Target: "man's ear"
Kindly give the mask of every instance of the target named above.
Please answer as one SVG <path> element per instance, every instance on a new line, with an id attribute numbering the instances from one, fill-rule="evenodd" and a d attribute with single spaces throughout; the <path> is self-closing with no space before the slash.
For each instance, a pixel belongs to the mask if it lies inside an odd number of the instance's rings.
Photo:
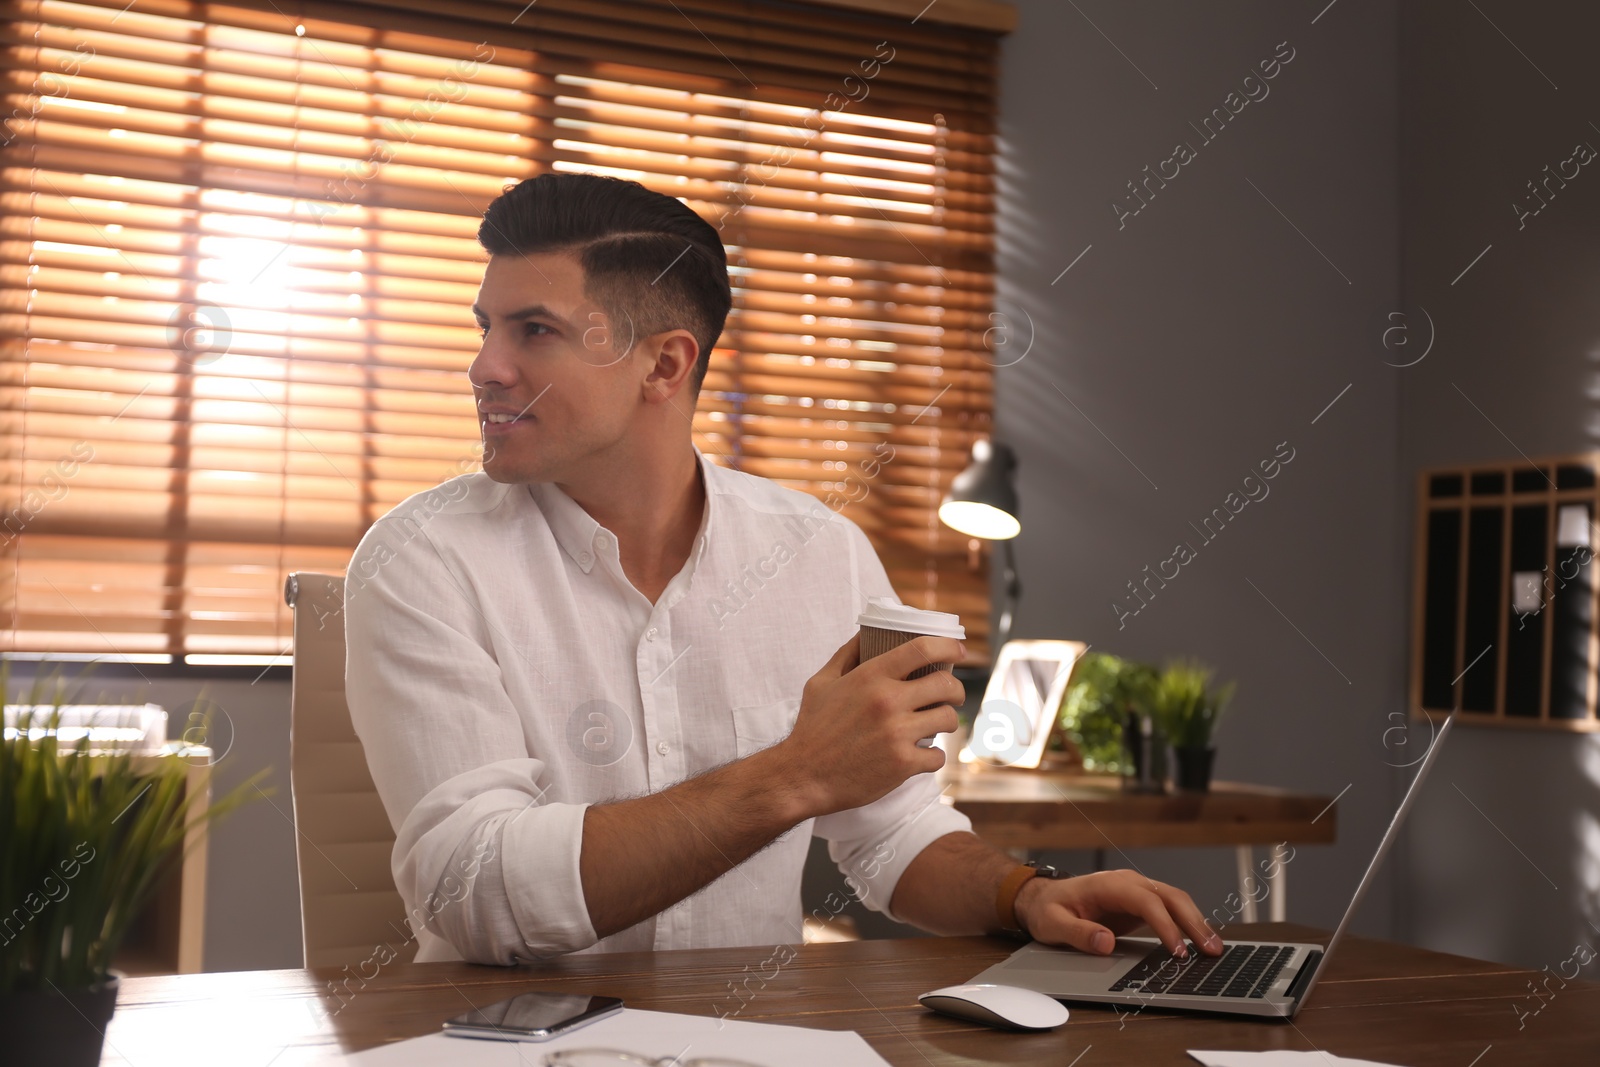
<path id="1" fill-rule="evenodd" d="M 641 343 L 645 355 L 652 360 L 643 383 L 643 396 L 646 402 L 661 402 L 669 400 L 691 389 L 693 373 L 699 354 L 698 344 L 692 334 L 682 329 L 676 329 L 644 339 Z"/>

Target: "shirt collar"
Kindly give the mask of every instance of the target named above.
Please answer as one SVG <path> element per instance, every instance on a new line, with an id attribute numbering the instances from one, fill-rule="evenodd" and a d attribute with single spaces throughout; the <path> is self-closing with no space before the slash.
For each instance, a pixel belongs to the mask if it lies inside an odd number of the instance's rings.
<path id="1" fill-rule="evenodd" d="M 554 483 L 528 483 L 529 494 L 543 514 L 556 541 L 586 574 L 592 569 L 601 551 L 615 547 L 615 537 Z M 700 468 L 706 503 L 692 556 L 696 564 L 704 556 L 713 521 L 715 465 L 697 447 L 693 450 Z"/>
<path id="2" fill-rule="evenodd" d="M 586 574 L 591 570 L 596 560 L 596 539 L 603 527 L 554 483 L 530 483 L 527 490 L 539 508 L 557 542 Z"/>
<path id="3" fill-rule="evenodd" d="M 697 564 L 704 556 L 711 536 L 716 510 L 715 478 L 720 473 L 718 467 L 696 447 L 695 453 L 700 469 L 705 500 L 702 521 L 692 553 L 692 560 Z"/>

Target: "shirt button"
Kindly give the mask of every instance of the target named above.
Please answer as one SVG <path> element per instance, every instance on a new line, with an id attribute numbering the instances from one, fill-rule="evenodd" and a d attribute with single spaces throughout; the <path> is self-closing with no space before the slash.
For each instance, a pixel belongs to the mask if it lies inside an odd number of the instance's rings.
<path id="1" fill-rule="evenodd" d="M 670 747 L 667 742 L 662 741 L 657 744 L 656 749 L 659 755 L 664 756 L 668 755 L 670 751 Z"/>
<path id="2" fill-rule="evenodd" d="M 593 558 L 589 552 L 585 551 L 580 553 L 578 560 L 582 566 L 587 566 L 591 563 Z"/>
<path id="3" fill-rule="evenodd" d="M 597 547 L 603 550 L 609 547 L 610 542 L 607 534 L 601 532 L 596 535 L 595 542 Z"/>
<path id="4" fill-rule="evenodd" d="M 651 627 L 646 631 L 645 636 L 647 641 L 654 641 L 658 633 L 658 629 L 655 627 Z"/>

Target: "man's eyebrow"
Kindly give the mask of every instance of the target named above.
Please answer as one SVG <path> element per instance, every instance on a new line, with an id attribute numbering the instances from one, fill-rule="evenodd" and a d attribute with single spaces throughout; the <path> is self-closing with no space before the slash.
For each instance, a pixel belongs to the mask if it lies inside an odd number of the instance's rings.
<path id="1" fill-rule="evenodd" d="M 562 322 L 567 321 L 542 304 L 536 304 L 524 307 L 505 316 L 507 320 L 518 321 L 533 318 L 544 318 Z M 475 302 L 470 309 L 477 320 L 484 320 L 489 318 Z"/>

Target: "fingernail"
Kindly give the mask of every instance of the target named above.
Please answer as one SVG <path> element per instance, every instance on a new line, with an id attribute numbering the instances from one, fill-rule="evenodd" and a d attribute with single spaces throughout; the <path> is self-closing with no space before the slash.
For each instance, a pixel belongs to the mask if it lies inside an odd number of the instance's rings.
<path id="1" fill-rule="evenodd" d="M 1187 945 L 1181 943 L 1173 953 L 1178 959 L 1187 959 L 1189 954 Z"/>
<path id="2" fill-rule="evenodd" d="M 1110 933 L 1102 930 L 1092 935 L 1090 946 L 1095 953 L 1104 954 L 1109 953 L 1113 946 L 1114 939 Z"/>

